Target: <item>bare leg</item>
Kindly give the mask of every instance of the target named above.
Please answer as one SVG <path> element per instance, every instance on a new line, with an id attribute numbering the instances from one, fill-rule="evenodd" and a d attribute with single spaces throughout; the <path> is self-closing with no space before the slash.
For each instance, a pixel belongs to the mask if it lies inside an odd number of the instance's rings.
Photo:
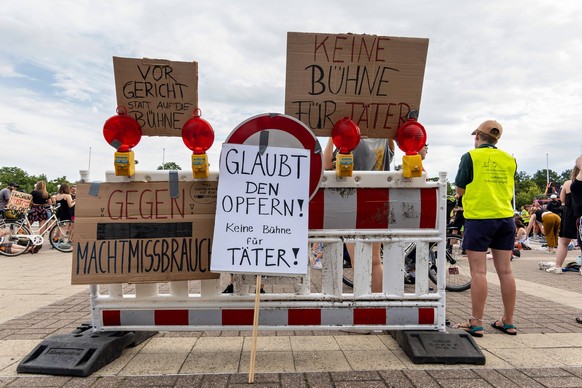
<path id="1" fill-rule="evenodd" d="M 351 265 L 353 269 L 354 267 L 354 263 L 355 245 L 352 243 L 346 243 L 346 248 L 349 254 Z"/>
<path id="2" fill-rule="evenodd" d="M 372 258 L 371 291 L 375 293 L 382 292 L 383 265 L 381 259 L 381 243 L 372 243 Z M 353 268 L 354 268 L 354 243 L 346 243 L 346 247 L 350 256 L 350 260 Z"/>
<path id="3" fill-rule="evenodd" d="M 469 321 L 472 326 L 482 326 L 482 321 L 484 314 L 484 310 L 488 292 L 487 277 L 487 265 L 486 252 L 482 252 L 466 250 L 470 267 L 471 277 L 472 275 L 471 289 L 472 317 L 475 317 Z"/>
<path id="4" fill-rule="evenodd" d="M 557 256 L 556 254 L 555 264 L 557 268 L 561 268 L 566 257 L 567 257 L 568 251 L 568 246 L 571 241 L 571 239 L 567 238 L 559 237 L 558 241 Z"/>
<path id="5" fill-rule="evenodd" d="M 381 243 L 373 243 L 372 248 L 372 280 L 371 284 L 372 292 L 382 292 L 383 269 L 383 265 L 381 259 Z"/>
<path id="6" fill-rule="evenodd" d="M 514 324 L 514 315 L 516 300 L 516 288 L 514 276 L 512 272 L 511 261 L 511 251 L 492 249 L 493 260 L 500 283 L 502 301 L 504 308 L 503 323 L 508 324 Z M 511 332 L 515 332 L 515 329 L 507 329 Z"/>
<path id="7" fill-rule="evenodd" d="M 39 230 L 38 234 L 41 235 L 45 232 L 45 228 L 44 227 L 47 221 L 46 220 L 43 220 L 39 221 Z"/>

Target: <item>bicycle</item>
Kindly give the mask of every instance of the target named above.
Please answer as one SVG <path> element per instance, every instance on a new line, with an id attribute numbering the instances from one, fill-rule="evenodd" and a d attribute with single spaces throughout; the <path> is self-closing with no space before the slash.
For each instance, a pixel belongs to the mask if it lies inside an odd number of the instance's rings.
<path id="1" fill-rule="evenodd" d="M 446 234 L 446 246 L 445 250 L 446 256 L 445 266 L 446 274 L 446 285 L 445 290 L 453 292 L 459 292 L 467 290 L 471 288 L 471 276 L 468 259 L 462 247 L 462 236 L 457 234 Z M 436 243 L 430 247 L 429 254 L 429 279 L 436 284 L 437 280 L 437 270 L 436 263 L 438 250 Z"/>
<path id="2" fill-rule="evenodd" d="M 14 250 L 0 250 L 0 253 L 9 256 L 16 256 L 28 251 L 34 247 L 40 247 L 44 242 L 44 237 L 48 231 L 49 241 L 54 248 L 61 252 L 67 253 L 72 252 L 73 246 L 70 234 L 72 227 L 72 221 L 59 221 L 56 215 L 56 211 L 60 205 L 50 205 L 51 216 L 41 228 L 34 228 L 28 219 L 27 214 L 21 213 L 14 219 L 4 219 L 0 220 L 0 227 L 9 228 L 9 233 L 0 238 L 0 244 L 11 243 L 20 245 L 23 249 L 18 251 Z M 42 228 L 43 233 L 39 233 Z"/>
<path id="3" fill-rule="evenodd" d="M 467 257 L 464 255 L 462 247 L 462 236 L 457 234 L 450 233 L 446 235 L 446 283 L 445 290 L 452 292 L 460 292 L 470 289 L 471 285 L 471 276 Z M 429 246 L 429 278 L 435 285 L 437 282 L 437 264 L 438 245 L 434 243 Z M 343 270 L 342 282 L 348 287 L 353 288 L 353 270 L 349 256 L 344 247 Z M 410 257 L 415 250 L 415 244 L 411 243 L 405 248 L 405 257 Z M 409 280 L 408 285 L 413 282 L 408 272 L 407 276 Z"/>

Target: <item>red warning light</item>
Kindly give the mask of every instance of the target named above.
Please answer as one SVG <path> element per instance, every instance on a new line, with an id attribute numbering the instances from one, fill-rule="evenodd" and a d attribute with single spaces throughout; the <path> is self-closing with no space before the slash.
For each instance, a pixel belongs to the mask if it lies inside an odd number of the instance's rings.
<path id="1" fill-rule="evenodd" d="M 427 134 L 424 128 L 415 118 L 410 118 L 399 127 L 396 134 L 396 140 L 400 149 L 408 155 L 414 155 L 418 153 L 426 143 Z"/>
<path id="2" fill-rule="evenodd" d="M 339 150 L 339 154 L 349 154 L 352 150 L 356 148 L 360 141 L 360 128 L 355 122 L 348 117 L 344 117 L 336 122 L 332 130 L 332 140 L 334 144 Z"/>
<path id="3" fill-rule="evenodd" d="M 137 145 L 141 139 L 142 133 L 141 127 L 137 121 L 134 118 L 127 115 L 127 108 L 120 106 L 115 110 L 118 114 L 109 118 L 105 123 L 103 128 L 103 132 L 106 142 L 120 152 L 127 152 Z"/>
<path id="4" fill-rule="evenodd" d="M 204 154 L 213 144 L 215 135 L 212 126 L 205 120 L 201 118 L 201 110 L 197 107 L 193 113 L 193 117 L 184 124 L 182 130 L 182 138 L 185 145 L 196 154 Z"/>

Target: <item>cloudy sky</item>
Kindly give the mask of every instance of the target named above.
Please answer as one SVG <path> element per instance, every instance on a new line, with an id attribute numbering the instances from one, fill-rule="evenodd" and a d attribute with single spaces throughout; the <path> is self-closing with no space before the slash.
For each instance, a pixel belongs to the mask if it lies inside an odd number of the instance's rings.
<path id="1" fill-rule="evenodd" d="M 105 180 L 104 171 L 112 169 L 114 149 L 105 142 L 102 131 L 104 122 L 115 113 L 116 103 L 112 56 L 199 62 L 199 105 L 216 132 L 216 141 L 209 152 L 212 168 L 217 167 L 220 144 L 237 125 L 256 114 L 284 111 L 287 32 L 350 33 L 429 38 L 429 45 L 419 119 L 427 130 L 430 149 L 425 165 L 431 177 L 445 170 L 453 180 L 460 156 L 474 145 L 470 132 L 482 121 L 493 117 L 504 125 L 504 135 L 498 146 L 517 157 L 519 170 L 532 174 L 547 167 L 559 173 L 572 167 L 575 158 L 582 152 L 582 1 L 534 1 L 530 0 L 438 1 L 297 0 L 290 2 L 252 0 L 172 1 L 165 0 L 73 1 L 0 1 L 0 134 L 2 138 L 0 166 L 18 166 L 31 175 L 46 174 L 49 180 L 63 176 L 77 181 L 79 170 L 90 168 L 92 180 Z M 191 152 L 178 137 L 144 137 L 134 149 L 139 170 L 155 170 L 163 161 L 176 163 L 189 170 Z"/>

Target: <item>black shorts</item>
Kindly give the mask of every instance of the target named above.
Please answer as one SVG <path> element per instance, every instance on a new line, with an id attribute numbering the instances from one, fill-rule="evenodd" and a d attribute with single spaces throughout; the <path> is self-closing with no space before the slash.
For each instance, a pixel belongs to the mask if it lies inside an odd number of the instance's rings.
<path id="1" fill-rule="evenodd" d="M 510 217 L 511 218 L 495 219 L 473 220 L 465 220 L 465 226 L 463 240 L 463 249 L 482 252 L 486 252 L 489 248 L 503 250 L 513 250 L 514 246 L 516 228 L 514 218 Z"/>

